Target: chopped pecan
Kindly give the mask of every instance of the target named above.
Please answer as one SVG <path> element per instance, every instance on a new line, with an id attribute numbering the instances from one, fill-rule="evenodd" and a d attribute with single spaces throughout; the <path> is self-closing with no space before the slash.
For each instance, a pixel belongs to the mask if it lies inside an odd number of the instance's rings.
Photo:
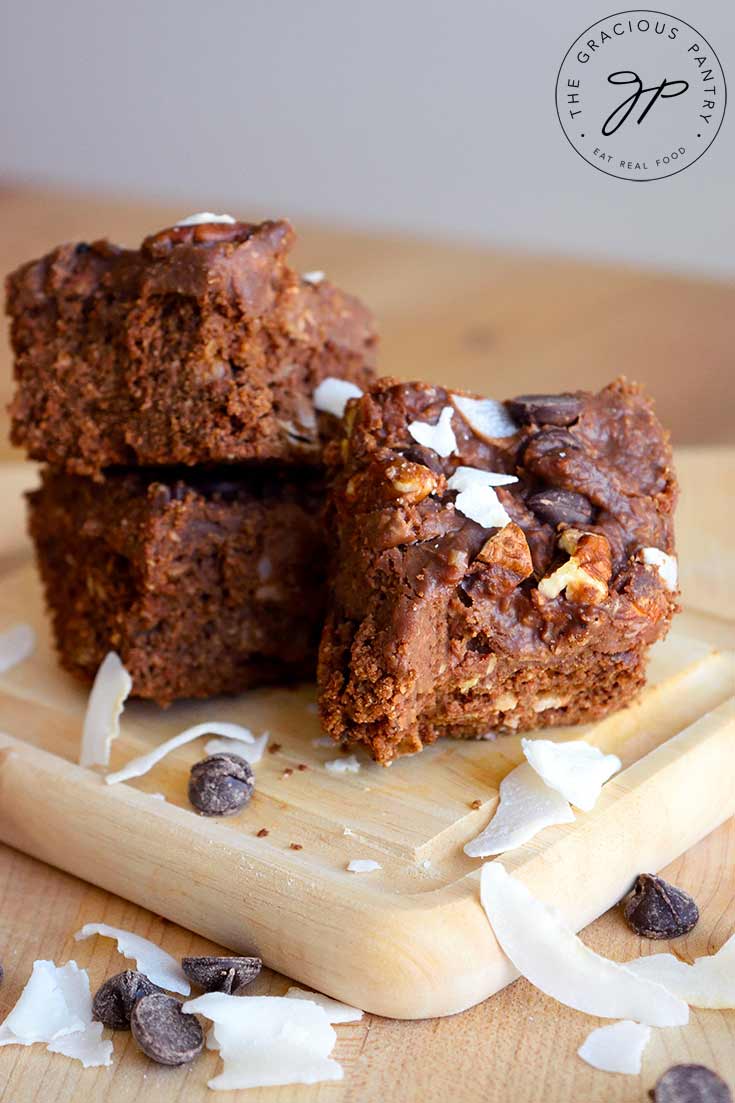
<path id="1" fill-rule="evenodd" d="M 598 604 L 605 600 L 608 594 L 608 583 L 612 574 L 611 548 L 604 534 L 586 533 L 573 529 L 566 529 L 559 538 L 559 546 L 570 555 L 570 559 L 541 581 L 538 588 L 539 594 L 543 599 L 552 600 L 564 589 L 568 599 L 577 603 Z"/>
<path id="2" fill-rule="evenodd" d="M 499 566 L 504 568 L 517 576 L 518 583 L 530 576 L 533 572 L 533 565 L 530 550 L 523 530 L 516 523 L 511 522 L 497 532 L 487 540 L 478 554 L 477 558 L 488 565 Z"/>

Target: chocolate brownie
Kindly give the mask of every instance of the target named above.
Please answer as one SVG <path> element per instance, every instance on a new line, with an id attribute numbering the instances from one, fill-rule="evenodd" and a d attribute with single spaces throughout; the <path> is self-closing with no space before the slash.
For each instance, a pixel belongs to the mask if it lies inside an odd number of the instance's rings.
<path id="1" fill-rule="evenodd" d="M 324 538 L 320 515 L 323 500 L 322 473 L 288 469 L 264 470 L 261 464 L 254 470 L 228 469 L 224 477 L 192 471 L 146 470 L 107 472 L 103 481 L 46 469 L 40 489 L 30 493 L 30 525 L 62 666 L 76 675 L 89 680 L 108 651 L 116 650 L 133 678 L 133 693 L 165 705 L 180 697 L 202 697 L 313 676 L 324 601 Z"/>
<path id="2" fill-rule="evenodd" d="M 287 221 L 267 221 L 258 225 L 240 222 L 175 226 L 145 239 L 138 250 L 127 250 L 104 241 L 63 245 L 41 259 L 27 263 L 7 278 L 7 295 L 17 386 L 12 408 L 12 442 L 25 447 L 31 457 L 74 472 L 98 475 L 106 466 L 225 463 L 257 459 L 319 463 L 319 445 L 312 393 L 324 376 L 342 377 L 362 387 L 372 379 L 376 341 L 371 314 L 356 300 L 326 281 L 301 278 L 285 262 L 295 234 Z"/>
<path id="3" fill-rule="evenodd" d="M 481 738 L 500 730 L 514 731 L 593 720 L 628 702 L 644 681 L 647 647 L 664 634 L 678 605 L 672 519 L 677 491 L 667 436 L 639 388 L 620 379 L 598 393 L 521 397 L 502 404 L 427 385 L 384 380 L 346 406 L 342 438 L 326 448 L 333 479 L 330 510 L 337 530 L 338 548 L 319 660 L 320 711 L 324 727 L 335 739 L 366 743 L 377 762 L 387 763 L 444 735 Z"/>

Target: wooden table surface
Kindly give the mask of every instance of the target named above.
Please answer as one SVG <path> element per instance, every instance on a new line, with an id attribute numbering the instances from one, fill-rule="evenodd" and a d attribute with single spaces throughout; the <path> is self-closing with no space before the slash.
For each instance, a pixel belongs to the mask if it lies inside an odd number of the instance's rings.
<path id="1" fill-rule="evenodd" d="M 429 378 L 503 395 L 536 389 L 600 385 L 619 372 L 647 382 L 679 444 L 727 441 L 735 312 L 732 287 L 555 260 L 500 256 L 473 249 L 315 229 L 303 233 L 298 262 L 305 268 L 320 268 L 367 299 L 378 315 L 384 337 L 381 367 L 391 374 Z M 577 1047 L 597 1021 L 556 1004 L 521 980 L 482 1005 L 454 1018 L 408 1023 L 367 1016 L 362 1022 L 339 1026 L 335 1056 L 346 1069 L 343 1083 L 230 1093 L 224 1098 L 265 1103 L 445 1103 L 506 1103 L 625 1103 L 640 1100 L 663 1069 L 678 1061 L 699 1061 L 716 1068 L 735 1086 L 735 1012 L 694 1011 L 688 1028 L 654 1031 L 640 1078 L 595 1072 L 574 1056 Z M 61 962 L 71 957 L 89 969 L 93 987 L 124 964 L 106 939 L 74 944 L 71 934 L 87 921 L 103 921 L 140 932 L 175 954 L 210 952 L 209 943 L 135 906 L 6 848 L 0 848 L 0 958 L 6 970 L 0 993 L 0 1018 L 11 1009 L 38 956 Z M 188 1069 L 165 1069 L 143 1059 L 128 1035 L 116 1034 L 113 1067 L 90 1071 L 39 1046 L 0 1049 L 0 1099 L 5 1103 L 154 1100 L 159 1103 L 204 1100 L 217 1058 L 209 1053 Z M 735 617 L 730 509 L 735 483 L 735 449 L 680 448 L 676 457 L 684 489 L 678 522 L 684 595 L 689 604 L 728 619 Z M 145 206 L 37 193 L 11 186 L 0 188 L 0 268 L 1 272 L 61 241 L 103 235 L 128 243 L 181 215 L 182 208 Z M 735 823 L 729 822 L 672 865 L 665 875 L 695 895 L 703 913 L 698 927 L 675 947 L 685 960 L 718 948 L 735 927 Z M 0 492 L 5 522 L 0 531 L 0 572 L 31 554 L 21 526 L 20 492 L 35 479 L 32 466 L 17 462 L 0 466 Z M 584 940 L 599 952 L 622 961 L 645 951 L 613 911 L 587 929 Z M 252 991 L 261 994 L 283 994 L 289 982 L 266 970 Z M 9 354 L 0 347 L 0 398 L 9 395 Z M 19 458 L 2 444 L 0 459 Z"/>

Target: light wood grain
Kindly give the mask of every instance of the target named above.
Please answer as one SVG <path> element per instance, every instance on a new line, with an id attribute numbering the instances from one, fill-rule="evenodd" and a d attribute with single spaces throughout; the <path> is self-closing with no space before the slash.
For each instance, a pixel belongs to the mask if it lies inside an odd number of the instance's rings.
<path id="1" fill-rule="evenodd" d="M 735 290 L 732 283 L 690 279 L 568 259 L 535 257 L 437 241 L 378 236 L 300 224 L 295 264 L 303 270 L 323 269 L 340 285 L 359 294 L 376 313 L 382 338 L 380 363 L 381 373 L 451 384 L 502 397 L 525 392 L 600 387 L 622 373 L 647 385 L 656 399 L 660 415 L 678 443 L 724 443 L 733 440 L 728 400 L 732 401 L 732 350 L 735 345 Z M 143 236 L 178 219 L 186 205 L 153 204 L 40 191 L 8 185 L 0 191 L 0 276 L 61 242 L 106 237 L 129 246 L 136 246 Z M 4 334 L 0 331 L 0 401 L 3 407 L 10 393 L 10 356 Z M 234 211 L 244 217 L 287 215 L 288 211 Z M 9 455 L 4 426 L 0 423 L 0 457 Z"/>

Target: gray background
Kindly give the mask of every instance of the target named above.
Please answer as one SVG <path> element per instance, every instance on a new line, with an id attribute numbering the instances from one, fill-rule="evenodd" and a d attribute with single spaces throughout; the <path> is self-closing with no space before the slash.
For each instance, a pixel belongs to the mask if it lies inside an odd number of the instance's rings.
<path id="1" fill-rule="evenodd" d="M 611 0 L 507 0 L 213 0 L 148 0 L 3 0 L 0 70 L 1 113 L 0 174 L 7 178 L 65 184 L 130 196 L 182 197 L 182 210 L 225 207 L 245 217 L 251 210 L 371 228 L 386 228 L 550 252 L 628 260 L 651 267 L 726 275 L 735 271 L 733 102 L 719 135 L 707 154 L 685 172 L 659 182 L 633 183 L 612 179 L 584 163 L 566 143 L 554 110 L 554 84 L 561 58 L 577 35 L 596 20 L 626 6 Z M 691 22 L 715 47 L 735 95 L 735 2 L 727 0 L 666 0 L 673 15 Z"/>

